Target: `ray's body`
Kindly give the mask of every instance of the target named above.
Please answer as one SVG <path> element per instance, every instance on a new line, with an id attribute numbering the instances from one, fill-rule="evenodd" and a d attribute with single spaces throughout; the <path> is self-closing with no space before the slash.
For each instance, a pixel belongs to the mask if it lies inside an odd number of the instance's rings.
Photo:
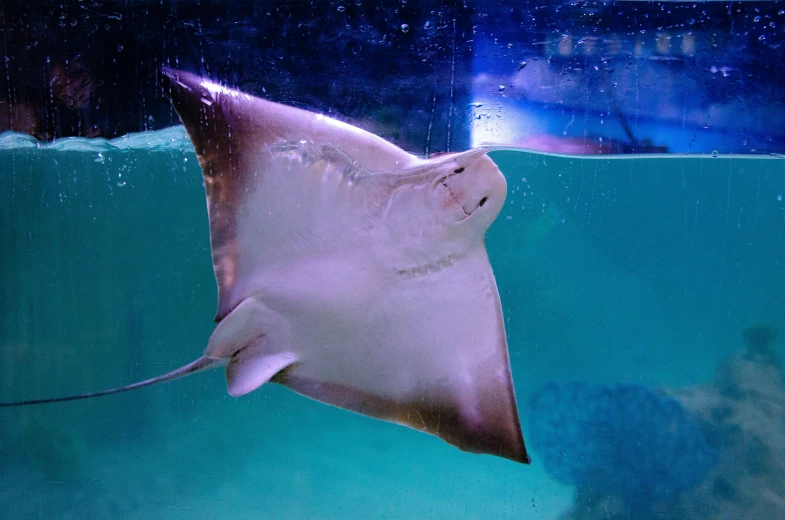
<path id="1" fill-rule="evenodd" d="M 516 405 L 499 296 L 484 244 L 485 233 L 503 207 L 507 182 L 483 149 L 422 160 L 368 132 L 324 116 L 263 100 L 216 84 L 192 74 L 166 69 L 161 80 L 195 147 L 205 180 L 214 267 L 219 290 L 218 324 L 202 357 L 174 372 L 139 383 L 92 394 L 4 405 L 33 404 L 91 397 L 130 390 L 225 364 L 229 393 L 238 397 L 270 381 L 330 404 L 434 434 L 466 451 L 492 454 L 528 463 Z"/>

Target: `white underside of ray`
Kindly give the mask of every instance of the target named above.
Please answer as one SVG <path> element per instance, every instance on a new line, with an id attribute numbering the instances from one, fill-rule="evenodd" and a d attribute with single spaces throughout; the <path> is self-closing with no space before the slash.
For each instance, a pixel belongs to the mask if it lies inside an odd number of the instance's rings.
<path id="1" fill-rule="evenodd" d="M 381 186 L 371 175 L 361 172 L 336 151 L 326 151 L 314 146 L 296 147 L 279 146 L 246 158 L 242 167 L 258 179 L 238 200 L 235 210 L 238 246 L 236 265 L 237 277 L 233 287 L 232 300 L 238 300 L 257 292 L 263 282 L 266 271 L 281 265 L 302 264 L 334 254 L 346 255 L 356 249 L 367 249 L 368 235 L 379 221 Z"/>
<path id="2" fill-rule="evenodd" d="M 316 150 L 285 146 L 267 151 L 246 167 L 259 171 L 259 182 L 239 200 L 237 230 L 240 246 L 234 299 L 253 301 L 255 317 L 250 319 L 229 315 L 220 326 L 236 328 L 234 346 L 219 352 L 208 347 L 207 356 L 224 357 L 243 347 L 243 343 L 264 333 L 279 337 L 278 345 L 268 341 L 266 355 L 295 352 L 298 362 L 292 369 L 292 375 L 347 386 L 381 397 L 400 400 L 424 389 L 425 384 L 459 389 L 474 386 L 480 376 L 507 377 L 503 374 L 475 373 L 483 356 L 505 370 L 507 361 L 498 355 L 504 344 L 502 320 L 493 277 L 481 242 L 467 258 L 459 258 L 448 249 L 441 252 L 442 258 L 423 258 L 413 253 L 405 257 L 406 243 L 389 240 L 379 222 L 384 215 L 388 182 L 384 175 L 353 170 L 349 161 L 327 151 L 327 158 L 318 155 Z M 443 259 L 442 269 L 429 273 L 402 273 L 396 267 L 416 267 L 430 262 L 435 266 Z M 417 241 L 416 230 L 411 230 L 410 240 Z M 488 323 L 497 325 L 489 334 Z"/>
<path id="3" fill-rule="evenodd" d="M 521 461 L 527 460 L 517 416 L 500 301 L 482 237 L 504 203 L 507 183 L 482 149 L 444 159 L 421 160 L 374 135 L 341 122 L 218 87 L 184 73 L 182 99 L 175 102 L 195 144 L 206 179 L 214 259 L 219 287 L 219 323 L 204 353 L 208 359 L 227 360 L 227 381 L 231 395 L 242 395 L 282 374 L 276 381 L 319 400 L 437 434 L 466 450 L 500 454 Z M 212 96 L 209 111 L 200 104 L 205 95 Z"/>
<path id="4" fill-rule="evenodd" d="M 204 355 L 225 359 L 243 350 L 245 360 L 258 358 L 257 365 L 248 370 L 259 370 L 253 385 L 240 392 L 231 388 L 238 385 L 229 377 L 230 393 L 240 395 L 262 384 L 276 373 L 270 367 L 281 369 L 290 365 L 289 373 L 294 377 L 351 388 L 359 393 L 399 402 L 407 402 L 431 396 L 447 397 L 467 414 L 481 420 L 479 393 L 488 388 L 505 388 L 509 384 L 503 323 L 497 291 L 484 248 L 479 247 L 459 262 L 427 276 L 402 275 L 396 272 L 371 268 L 360 258 L 354 260 L 326 258 L 303 259 L 260 273 L 265 281 L 258 292 L 245 300 L 219 324 Z"/>
<path id="5" fill-rule="evenodd" d="M 273 309 L 280 309 L 290 322 L 292 345 L 303 362 L 292 366 L 292 376 L 350 387 L 367 394 L 402 402 L 429 395 L 433 390 L 456 396 L 456 401 L 471 402 L 473 397 L 465 393 L 494 380 L 506 381 L 506 360 L 499 347 L 505 344 L 501 313 L 497 303 L 496 288 L 483 250 L 479 249 L 462 262 L 422 278 L 404 278 L 381 273 L 360 273 L 342 277 L 334 283 L 324 284 L 294 272 L 287 274 L 300 285 L 318 286 L 317 291 L 308 293 L 290 290 L 270 291 L 267 304 Z M 489 372 L 488 367 L 499 367 L 499 373 Z M 497 325 L 489 331 L 488 324 Z"/>
<path id="6" fill-rule="evenodd" d="M 410 270 L 457 260 L 456 251 L 462 246 L 445 239 L 436 242 L 429 238 L 430 226 L 450 225 L 437 219 L 425 223 L 413 217 L 414 211 L 421 211 L 433 188 L 429 182 L 408 186 L 407 202 L 400 201 L 393 184 L 407 173 L 365 171 L 350 157 L 333 147 L 284 143 L 270 147 L 255 154 L 245 154 L 241 168 L 256 180 L 238 199 L 233 209 L 238 245 L 236 252 L 234 279 L 228 299 L 238 302 L 260 291 L 277 270 L 318 272 L 319 276 L 304 291 L 318 290 L 319 283 L 329 283 L 329 279 L 340 279 L 343 283 L 372 269 L 380 270 L 374 275 L 380 277 L 393 271 Z M 412 215 L 402 211 L 387 212 L 392 205 L 412 204 Z M 382 280 L 365 280 L 370 287 Z M 462 244 L 465 240 L 460 234 L 453 238 Z M 417 165 L 427 164 L 420 160 Z"/>

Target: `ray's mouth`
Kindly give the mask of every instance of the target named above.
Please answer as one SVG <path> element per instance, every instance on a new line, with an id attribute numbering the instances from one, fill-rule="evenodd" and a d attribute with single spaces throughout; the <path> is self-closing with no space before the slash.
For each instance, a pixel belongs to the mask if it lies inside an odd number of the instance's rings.
<path id="1" fill-rule="evenodd" d="M 469 217 L 479 208 L 485 205 L 488 199 L 488 196 L 483 196 L 477 204 L 477 205 L 470 210 L 468 210 L 464 202 L 455 193 L 450 187 L 447 181 L 451 177 L 461 173 L 466 169 L 463 167 L 458 167 L 453 173 L 441 177 L 437 182 L 437 184 L 441 184 L 447 191 L 448 195 L 448 199 L 445 205 L 444 204 L 445 209 L 453 205 L 455 205 L 460 208 L 464 215 L 457 219 L 461 221 Z"/>

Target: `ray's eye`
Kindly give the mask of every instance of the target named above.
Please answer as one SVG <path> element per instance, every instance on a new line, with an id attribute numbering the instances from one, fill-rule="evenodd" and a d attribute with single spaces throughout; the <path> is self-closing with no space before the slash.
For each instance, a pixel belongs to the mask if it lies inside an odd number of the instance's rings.
<path id="1" fill-rule="evenodd" d="M 479 207 L 482 207 L 486 202 L 488 198 L 489 197 L 484 197 L 480 200 L 479 205 Z"/>
<path id="2" fill-rule="evenodd" d="M 465 169 L 464 167 L 460 167 L 454 170 L 455 175 L 456 174 L 462 173 Z"/>

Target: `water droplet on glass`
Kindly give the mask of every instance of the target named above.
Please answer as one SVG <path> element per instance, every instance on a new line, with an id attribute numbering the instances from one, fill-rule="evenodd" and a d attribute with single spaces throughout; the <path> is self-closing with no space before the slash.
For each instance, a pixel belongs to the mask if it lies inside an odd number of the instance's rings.
<path id="1" fill-rule="evenodd" d="M 344 12 L 345 10 L 345 6 L 341 5 L 337 7 L 337 11 L 340 12 Z"/>
<path id="2" fill-rule="evenodd" d="M 713 150 L 712 153 L 712 158 L 714 158 L 718 157 L 719 153 L 717 150 Z"/>
<path id="3" fill-rule="evenodd" d="M 403 24 L 401 24 L 400 27 L 402 32 L 407 33 L 409 30 L 409 25 L 405 23 Z"/>

